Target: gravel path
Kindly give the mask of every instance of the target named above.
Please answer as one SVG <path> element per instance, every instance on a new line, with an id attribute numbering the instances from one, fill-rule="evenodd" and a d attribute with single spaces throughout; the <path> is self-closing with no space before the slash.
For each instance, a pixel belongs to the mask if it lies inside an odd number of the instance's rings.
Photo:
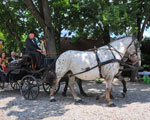
<path id="1" fill-rule="evenodd" d="M 114 84 L 114 91 L 113 95 L 115 96 L 114 103 L 118 106 L 111 108 L 106 106 L 106 103 L 104 99 L 102 99 L 98 101 L 95 99 L 98 94 L 104 92 L 105 90 L 105 84 L 96 84 L 96 83 L 92 81 L 90 82 L 83 82 L 83 86 L 84 90 L 88 93 L 89 97 L 84 97 L 79 95 L 83 100 L 85 103 L 83 104 L 75 105 L 72 96 L 70 92 L 70 90 L 68 90 L 67 97 L 63 97 L 61 94 L 62 90 L 60 90 L 56 96 L 56 98 L 57 102 L 52 102 L 54 103 L 49 102 L 49 95 L 42 91 L 41 91 L 39 96 L 38 96 L 37 100 L 32 101 L 26 100 L 21 96 L 19 91 L 12 90 L 11 88 L 7 88 L 3 90 L 0 90 L 0 120 L 37 120 L 41 119 L 48 120 L 99 120 L 149 120 L 150 118 L 150 85 L 147 85 L 141 82 L 139 83 L 133 83 L 129 82 L 127 83 L 128 91 L 128 92 L 125 98 L 121 98 L 122 86 L 119 81 L 115 81 Z M 63 88 L 63 85 L 61 85 L 61 88 Z M 79 94 L 79 92 L 77 87 L 77 91 Z"/>

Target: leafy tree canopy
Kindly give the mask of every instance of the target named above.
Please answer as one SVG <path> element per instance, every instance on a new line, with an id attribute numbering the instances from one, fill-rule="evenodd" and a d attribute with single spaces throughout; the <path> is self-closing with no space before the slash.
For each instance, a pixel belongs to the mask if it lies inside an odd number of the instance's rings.
<path id="1" fill-rule="evenodd" d="M 138 39 L 141 40 L 143 36 L 143 31 L 148 28 L 149 28 L 150 24 L 150 0 L 110 0 L 112 1 L 104 0 L 44 0 L 48 2 L 49 16 L 50 14 L 49 20 L 51 20 L 47 24 L 54 32 L 54 38 L 57 45 L 55 46 L 59 46 L 60 38 L 61 33 L 63 29 L 70 31 L 69 34 L 76 33 L 73 37 L 74 40 L 77 41 L 89 38 L 106 41 L 108 42 L 111 34 L 119 35 L 124 33 L 128 35 L 129 34 L 137 34 Z M 40 37 L 41 33 L 45 33 L 44 27 L 40 27 L 43 25 L 39 21 L 33 14 L 34 11 L 37 11 L 42 19 L 46 19 L 44 15 L 42 4 L 41 0 L 1 0 L 0 3 L 0 39 L 4 39 L 5 45 L 4 50 L 8 52 L 15 50 L 21 50 L 28 33 L 31 29 L 35 29 L 37 34 L 36 37 Z M 27 7 L 25 3 L 33 3 L 33 7 L 32 5 L 30 10 L 28 5 Z M 48 39 L 51 40 L 53 39 Z"/>

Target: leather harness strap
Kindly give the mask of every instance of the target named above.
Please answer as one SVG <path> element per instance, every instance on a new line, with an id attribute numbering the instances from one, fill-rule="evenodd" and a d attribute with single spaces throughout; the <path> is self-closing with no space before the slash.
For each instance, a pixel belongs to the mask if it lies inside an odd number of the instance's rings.
<path id="1" fill-rule="evenodd" d="M 100 78 L 104 77 L 102 76 L 101 67 L 101 62 L 98 56 L 97 51 L 96 49 L 94 52 L 95 53 L 98 66 Z"/>
<path id="2" fill-rule="evenodd" d="M 107 44 L 107 45 L 109 48 L 111 52 L 115 59 L 116 59 L 116 58 L 112 50 L 111 49 L 111 48 L 120 55 L 121 59 L 123 58 L 119 51 L 114 48 L 111 44 Z"/>

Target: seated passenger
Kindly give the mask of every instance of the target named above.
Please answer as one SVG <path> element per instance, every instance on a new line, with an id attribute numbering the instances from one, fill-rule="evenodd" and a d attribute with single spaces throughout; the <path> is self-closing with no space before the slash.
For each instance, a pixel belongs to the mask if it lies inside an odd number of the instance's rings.
<path id="1" fill-rule="evenodd" d="M 8 63 L 7 59 L 5 58 L 6 56 L 4 52 L 3 52 L 1 56 L 0 61 L 1 69 L 5 71 L 9 70 L 8 69 L 7 63 Z"/>
<path id="2" fill-rule="evenodd" d="M 8 62 L 15 61 L 16 60 L 15 56 L 15 52 L 13 50 L 11 53 L 11 57 L 8 61 Z"/>

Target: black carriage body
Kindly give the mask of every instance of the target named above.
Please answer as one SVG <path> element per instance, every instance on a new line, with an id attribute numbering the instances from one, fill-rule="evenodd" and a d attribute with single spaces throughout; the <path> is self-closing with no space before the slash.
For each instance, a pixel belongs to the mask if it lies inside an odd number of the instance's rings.
<path id="1" fill-rule="evenodd" d="M 19 85 L 18 81 L 22 79 L 22 77 L 28 74 L 30 74 L 29 71 L 28 69 L 27 71 L 27 68 L 22 59 L 20 59 L 15 61 L 14 61 L 10 63 L 8 63 L 8 71 L 2 71 L 1 69 L 0 74 L 0 85 L 1 83 L 0 87 L 3 88 L 5 87 L 5 83 L 6 83 L 10 84 L 13 89 L 19 89 Z"/>
<path id="2" fill-rule="evenodd" d="M 22 77 L 28 74 L 30 74 L 31 69 L 30 71 L 28 67 L 27 69 L 27 65 L 26 67 L 25 64 L 24 64 L 22 59 L 20 59 L 15 61 L 14 61 L 8 64 L 8 68 L 6 80 L 8 82 L 10 82 L 10 80 L 15 82 L 19 80 L 21 80 Z"/>
<path id="3" fill-rule="evenodd" d="M 46 71 L 50 64 L 51 67 L 53 63 L 55 66 L 55 60 L 50 58 L 46 56 L 44 59 L 43 63 L 43 67 L 38 69 L 39 70 L 32 70 L 31 65 L 31 61 L 29 59 L 32 57 L 27 55 L 26 55 L 22 57 L 24 58 L 12 62 L 8 64 L 8 71 L 6 72 L 2 71 L 2 73 L 4 77 L 2 79 L 4 80 L 4 84 L 5 82 L 10 83 L 10 84 L 13 89 L 20 89 L 21 95 L 23 95 L 24 98 L 30 100 L 36 99 L 36 98 L 38 95 L 40 90 L 40 86 L 43 85 L 43 88 L 45 92 L 49 93 L 50 91 L 50 84 L 47 82 L 43 83 L 42 80 L 42 79 L 44 75 L 43 73 Z M 60 84 L 56 90 L 57 91 L 59 90 Z M 2 81 L 1 79 L 0 81 Z"/>
<path id="4" fill-rule="evenodd" d="M 22 59 L 17 60 L 12 62 L 8 64 L 8 69 L 6 78 L 6 82 L 10 82 L 10 78 L 12 82 L 12 80 L 15 82 L 19 80 L 26 75 L 32 75 L 36 77 L 37 79 L 37 77 L 40 78 L 42 74 L 40 74 L 41 70 L 42 72 L 49 67 L 47 66 L 53 64 L 54 61 L 55 60 L 48 57 L 45 57 L 44 60 L 43 67 L 38 70 L 34 70 L 34 72 L 31 67 L 27 66 L 29 65 L 24 62 L 27 62 Z"/>
<path id="5" fill-rule="evenodd" d="M 8 71 L 6 79 L 6 82 L 10 82 L 11 81 L 15 82 L 19 80 L 21 80 L 22 77 L 30 73 L 26 71 L 28 70 L 24 69 L 20 68 L 22 69 L 15 69 Z"/>

